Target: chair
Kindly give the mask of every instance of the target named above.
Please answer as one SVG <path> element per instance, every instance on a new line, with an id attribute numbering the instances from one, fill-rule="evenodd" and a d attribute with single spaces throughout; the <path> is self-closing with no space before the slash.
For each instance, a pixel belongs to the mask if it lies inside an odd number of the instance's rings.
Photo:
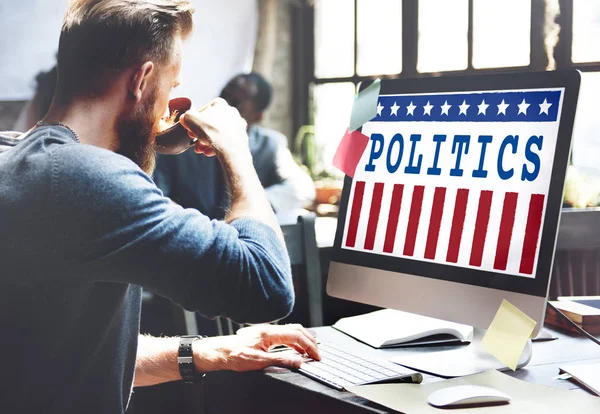
<path id="1" fill-rule="evenodd" d="M 323 286 L 320 259 L 315 233 L 315 213 L 309 213 L 298 217 L 297 224 L 281 226 L 292 267 L 298 307 L 306 307 L 307 315 L 298 315 L 299 320 L 292 322 L 299 322 L 314 327 L 323 325 Z"/>

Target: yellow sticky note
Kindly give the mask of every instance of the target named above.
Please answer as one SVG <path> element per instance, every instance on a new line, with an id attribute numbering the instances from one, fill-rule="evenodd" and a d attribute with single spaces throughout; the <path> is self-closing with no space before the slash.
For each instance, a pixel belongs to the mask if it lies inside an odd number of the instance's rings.
<path id="1" fill-rule="evenodd" d="M 504 298 L 500 307 L 482 340 L 481 345 L 492 355 L 511 369 L 515 371 L 522 352 L 536 325 L 536 321 L 531 318 L 509 302 Z"/>

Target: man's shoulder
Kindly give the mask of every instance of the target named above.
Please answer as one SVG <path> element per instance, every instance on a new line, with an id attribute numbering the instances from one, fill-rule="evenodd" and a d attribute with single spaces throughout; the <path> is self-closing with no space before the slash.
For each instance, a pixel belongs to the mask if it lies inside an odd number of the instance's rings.
<path id="1" fill-rule="evenodd" d="M 151 183 L 152 181 L 134 162 L 127 158 L 110 150 L 91 145 L 80 143 L 75 135 L 63 134 L 64 131 L 48 130 L 43 132 L 44 136 L 39 137 L 36 146 L 45 147 L 51 168 L 55 189 L 61 188 L 61 192 L 82 192 L 115 191 L 125 186 L 129 186 L 132 179 L 135 187 L 144 186 L 143 182 Z"/>
<path id="2" fill-rule="evenodd" d="M 12 131 L 0 131 L 0 153 L 4 152 L 17 145 L 20 141 L 20 137 L 22 134 L 18 132 Z"/>
<path id="3" fill-rule="evenodd" d="M 53 151 L 53 167 L 61 182 L 76 188 L 98 191 L 116 191 L 125 187 L 134 187 L 139 188 L 148 184 L 153 183 L 150 177 L 145 173 L 131 160 L 112 151 L 90 145 L 80 144 L 76 145 L 66 145 Z"/>
<path id="4" fill-rule="evenodd" d="M 131 160 L 115 152 L 96 146 L 78 143 L 74 145 L 66 145 L 55 148 L 53 152 L 53 156 L 57 162 L 69 162 L 69 165 L 73 168 L 80 166 L 87 169 L 93 166 L 103 169 L 117 168 L 138 169 L 140 168 Z"/>
<path id="5" fill-rule="evenodd" d="M 65 127 L 54 125 L 45 125 L 33 129 L 25 133 L 10 131 L 0 132 L 0 152 L 5 152 L 11 149 L 15 149 L 15 154 L 20 154 L 25 157 L 33 154 L 38 155 L 41 153 L 50 154 L 59 147 L 66 144 L 72 144 L 77 143 L 78 139 L 74 133 Z"/>

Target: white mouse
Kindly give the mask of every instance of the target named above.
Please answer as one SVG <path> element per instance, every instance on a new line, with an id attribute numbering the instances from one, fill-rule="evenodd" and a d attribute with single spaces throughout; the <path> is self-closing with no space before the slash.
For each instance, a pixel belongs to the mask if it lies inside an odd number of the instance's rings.
<path id="1" fill-rule="evenodd" d="M 461 405 L 482 404 L 493 404 L 506 403 L 510 401 L 510 396 L 493 388 L 473 385 L 460 385 L 443 388 L 431 393 L 428 397 L 428 402 L 435 407 L 448 407 Z"/>

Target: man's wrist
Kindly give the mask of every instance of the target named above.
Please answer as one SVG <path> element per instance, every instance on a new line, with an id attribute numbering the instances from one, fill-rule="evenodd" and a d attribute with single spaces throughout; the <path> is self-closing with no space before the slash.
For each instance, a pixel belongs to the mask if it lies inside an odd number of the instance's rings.
<path id="1" fill-rule="evenodd" d="M 219 158 L 231 195 L 233 202 L 237 197 L 242 197 L 248 194 L 252 194 L 258 191 L 264 191 L 255 169 L 250 152 L 235 152 L 231 154 L 223 155 Z"/>
<path id="2" fill-rule="evenodd" d="M 197 371 L 194 359 L 193 344 L 196 342 L 205 338 L 205 336 L 193 335 L 189 336 L 183 336 L 179 338 L 178 356 L 177 359 L 179 372 L 183 381 L 187 383 L 193 383 L 197 382 L 203 378 L 205 374 Z"/>
<path id="3" fill-rule="evenodd" d="M 221 151 L 217 153 L 217 157 L 219 160 L 224 170 L 230 174 L 243 174 L 247 168 L 251 168 L 253 171 L 254 169 L 251 152 L 247 149 L 243 150 L 238 149 L 233 151 Z"/>

